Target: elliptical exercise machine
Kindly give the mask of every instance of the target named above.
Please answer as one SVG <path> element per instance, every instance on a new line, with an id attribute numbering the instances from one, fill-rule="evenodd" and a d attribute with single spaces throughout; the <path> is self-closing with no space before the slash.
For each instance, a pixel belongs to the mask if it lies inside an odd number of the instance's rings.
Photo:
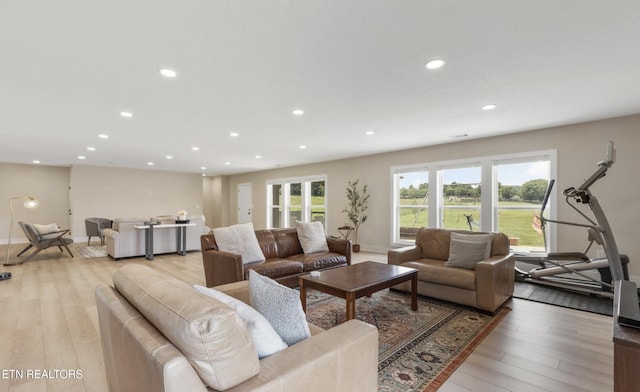
<path id="1" fill-rule="evenodd" d="M 550 253 L 542 257 L 516 254 L 516 262 L 535 264 L 540 267 L 525 271 L 516 266 L 516 280 L 542 284 L 570 290 L 609 297 L 613 297 L 613 282 L 619 280 L 628 280 L 628 273 L 627 269 L 628 257 L 620 254 L 612 231 L 605 214 L 596 197 L 591 193 L 590 188 L 595 182 L 604 177 L 615 161 L 615 150 L 613 146 L 613 142 L 609 142 L 606 159 L 597 163 L 598 168 L 579 188 L 571 187 L 564 190 L 565 202 L 587 221 L 583 223 L 559 221 L 545 218 L 544 213 L 550 197 L 555 181 L 551 180 L 548 185 L 538 218 L 546 246 L 545 223 L 551 223 L 582 227 L 587 229 L 589 243 L 583 252 Z M 606 258 L 590 259 L 586 254 L 595 242 L 603 248 Z M 592 218 L 579 208 L 581 204 L 589 207 L 592 213 Z M 586 273 L 590 270 L 597 270 L 600 279 L 596 278 L 594 273 Z"/>

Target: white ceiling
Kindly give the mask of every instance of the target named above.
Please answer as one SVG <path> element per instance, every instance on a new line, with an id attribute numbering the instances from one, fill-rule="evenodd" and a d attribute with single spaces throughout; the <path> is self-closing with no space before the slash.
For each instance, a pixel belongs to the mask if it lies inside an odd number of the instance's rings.
<path id="1" fill-rule="evenodd" d="M 152 160 L 154 169 L 217 174 L 231 174 L 457 141 L 456 135 L 468 134 L 467 139 L 640 113 L 640 3 L 636 0 L 439 1 L 429 0 L 270 0 L 242 1 L 92 0 L 88 1 L 0 0 L 0 161 L 52 165 L 81 164 L 143 168 Z M 446 67 L 433 71 L 425 69 L 424 64 L 435 57 L 446 60 Z M 163 78 L 158 71 L 167 66 L 179 72 L 175 79 Z M 483 104 L 497 104 L 494 111 L 481 111 Z M 135 115 L 128 120 L 119 115 L 123 109 Z M 306 114 L 296 117 L 290 112 L 301 107 Z M 98 138 L 99 132 L 109 134 L 107 141 Z"/>

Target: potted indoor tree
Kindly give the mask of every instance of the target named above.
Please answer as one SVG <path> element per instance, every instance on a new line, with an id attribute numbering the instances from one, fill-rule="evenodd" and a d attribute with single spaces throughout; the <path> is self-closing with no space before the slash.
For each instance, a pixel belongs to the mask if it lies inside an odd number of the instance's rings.
<path id="1" fill-rule="evenodd" d="M 347 213 L 348 218 L 353 225 L 354 238 L 353 249 L 354 252 L 360 252 L 360 245 L 358 241 L 358 233 L 360 225 L 366 221 L 368 217 L 365 213 L 368 207 L 368 202 L 370 195 L 368 192 L 368 186 L 364 184 L 362 188 L 359 187 L 359 179 L 353 182 L 349 181 L 346 190 L 346 194 L 348 202 L 348 206 L 341 212 Z"/>

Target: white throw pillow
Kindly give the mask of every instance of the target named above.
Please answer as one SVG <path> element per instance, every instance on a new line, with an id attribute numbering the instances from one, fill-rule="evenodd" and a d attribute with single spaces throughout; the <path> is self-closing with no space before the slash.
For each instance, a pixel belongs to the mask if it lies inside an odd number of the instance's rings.
<path id="1" fill-rule="evenodd" d="M 494 235 L 490 233 L 484 234 L 467 234 L 452 232 L 451 235 L 451 241 L 456 240 L 471 242 L 477 242 L 488 243 L 485 253 L 484 258 L 489 258 L 491 254 L 491 247 L 493 236 Z"/>
<path id="2" fill-rule="evenodd" d="M 42 239 L 51 239 L 55 238 L 60 235 L 59 234 L 60 229 L 59 228 L 56 223 L 51 223 L 49 224 L 34 224 L 34 226 L 40 235 L 41 240 Z"/>
<path id="3" fill-rule="evenodd" d="M 243 264 L 261 261 L 265 261 L 265 257 L 259 245 L 252 223 L 247 223 L 243 224 L 239 224 L 226 227 L 212 229 L 214 236 L 219 249 L 222 251 L 241 255 Z"/>
<path id="4" fill-rule="evenodd" d="M 251 306 L 262 314 L 270 323 L 274 329 L 280 336 L 284 342 L 290 346 L 306 339 L 310 337 L 310 332 L 300 300 L 300 293 L 294 289 L 284 286 L 269 278 L 261 275 L 250 269 L 249 274 L 249 282 Z"/>
<path id="5" fill-rule="evenodd" d="M 299 240 L 304 253 L 328 252 L 329 250 L 323 225 L 318 221 L 308 223 L 304 222 L 296 221 L 296 228 Z"/>
<path id="6" fill-rule="evenodd" d="M 449 259 L 445 264 L 446 266 L 469 269 L 475 269 L 477 263 L 485 259 L 486 248 L 490 246 L 490 243 L 484 242 L 472 242 L 452 239 L 450 242 Z"/>
<path id="7" fill-rule="evenodd" d="M 195 285 L 194 288 L 199 292 L 226 304 L 235 310 L 243 322 L 250 334 L 260 359 L 265 358 L 288 347 L 287 345 L 280 337 L 265 317 L 257 311 L 245 303 L 224 293 L 211 288 Z"/>

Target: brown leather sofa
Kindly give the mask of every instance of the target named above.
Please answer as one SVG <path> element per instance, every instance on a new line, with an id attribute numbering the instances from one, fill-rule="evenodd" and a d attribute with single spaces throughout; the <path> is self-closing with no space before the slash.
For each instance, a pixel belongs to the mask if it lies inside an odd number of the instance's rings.
<path id="1" fill-rule="evenodd" d="M 263 359 L 259 359 L 249 334 L 233 310 L 221 302 L 199 293 L 187 283 L 141 265 L 130 264 L 117 271 L 113 276 L 114 287 L 99 284 L 95 291 L 104 361 L 109 390 L 113 392 L 135 392 L 234 391 L 377 391 L 378 330 L 373 326 L 358 320 L 351 320 L 326 331 L 310 324 L 311 337 Z M 249 296 L 248 282 L 244 281 L 215 288 L 247 303 Z"/>
<path id="2" fill-rule="evenodd" d="M 509 240 L 504 233 L 493 233 L 490 257 L 477 263 L 475 270 L 445 266 L 445 262 L 449 259 L 450 238 L 452 230 L 423 228 L 416 233 L 416 245 L 388 251 L 388 263 L 410 267 L 418 269 L 418 293 L 427 296 L 474 307 L 481 310 L 492 313 L 513 295 L 514 287 L 514 272 L 515 256 L 510 253 Z M 482 232 L 455 230 L 455 232 L 472 235 L 487 234 Z M 410 285 L 402 284 L 394 287 L 406 291 L 410 291 Z"/>
<path id="3" fill-rule="evenodd" d="M 219 251 L 215 238 L 212 233 L 201 236 L 201 247 L 207 288 L 248 279 L 248 271 L 252 269 L 262 275 L 267 276 L 286 286 L 293 287 L 298 286 L 298 276 L 316 270 L 321 270 L 351 264 L 351 242 L 347 240 L 327 237 L 329 252 L 323 252 L 304 254 L 295 228 L 288 228 L 284 229 L 256 230 L 255 234 L 266 261 L 244 264 L 241 255 Z"/>

